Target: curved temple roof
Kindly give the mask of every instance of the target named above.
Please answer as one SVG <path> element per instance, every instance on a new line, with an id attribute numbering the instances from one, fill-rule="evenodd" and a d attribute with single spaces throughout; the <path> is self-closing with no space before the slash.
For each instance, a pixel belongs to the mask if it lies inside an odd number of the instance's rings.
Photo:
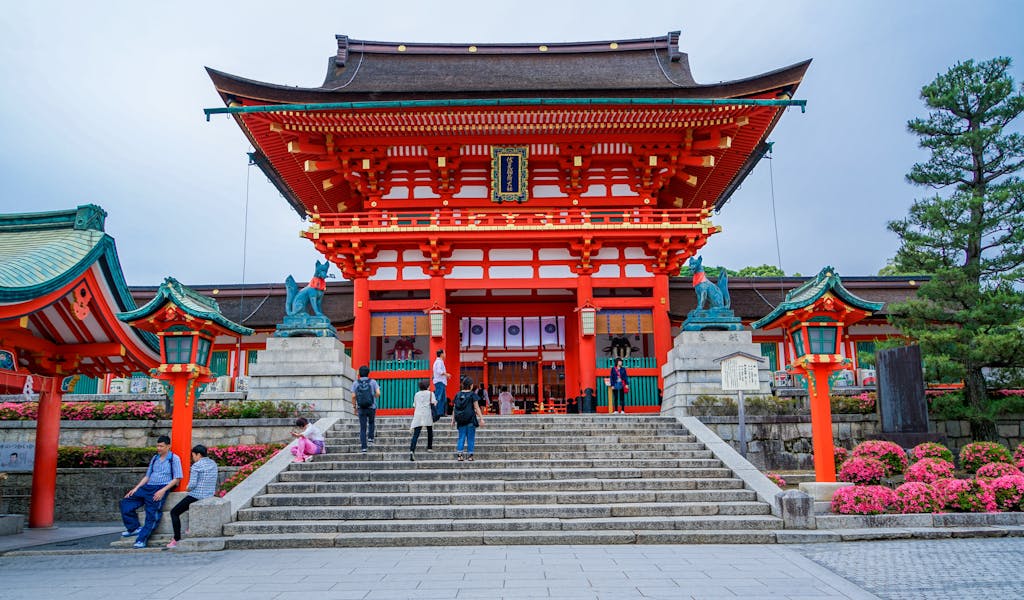
<path id="1" fill-rule="evenodd" d="M 338 35 L 338 54 L 330 58 L 324 84 L 314 88 L 285 86 L 255 81 L 206 68 L 226 104 L 245 98 L 263 103 L 315 103 L 348 100 L 459 98 L 572 97 L 587 96 L 618 97 L 743 98 L 774 91 L 792 96 L 811 60 L 749 78 L 706 85 L 697 84 L 691 73 L 687 55 L 678 51 L 679 31 L 658 37 L 615 41 L 537 44 L 423 44 L 358 40 Z"/>
<path id="2" fill-rule="evenodd" d="M 787 293 L 784 301 L 774 308 L 770 314 L 751 324 L 752 329 L 770 328 L 773 323 L 788 312 L 812 305 L 827 293 L 831 293 L 852 307 L 871 313 L 880 311 L 884 306 L 884 302 L 872 302 L 858 297 L 844 287 L 838 274 L 831 266 L 825 266 L 816 277 L 805 282 Z"/>
<path id="3" fill-rule="evenodd" d="M 239 335 L 252 335 L 254 330 L 238 324 L 226 318 L 221 312 L 217 302 L 182 284 L 172 277 L 167 277 L 157 290 L 155 296 L 145 305 L 135 310 L 122 313 L 117 315 L 122 321 L 131 322 L 147 318 L 154 314 L 169 302 L 176 305 L 189 315 L 198 319 L 208 320 L 229 331 Z"/>

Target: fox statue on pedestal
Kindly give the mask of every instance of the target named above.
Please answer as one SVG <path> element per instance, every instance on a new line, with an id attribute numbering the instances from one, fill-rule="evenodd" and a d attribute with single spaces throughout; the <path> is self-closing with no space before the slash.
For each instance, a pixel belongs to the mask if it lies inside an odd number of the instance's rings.
<path id="1" fill-rule="evenodd" d="M 697 294 L 697 310 L 702 310 L 706 302 L 708 309 L 730 309 L 731 301 L 728 288 L 727 270 L 722 266 L 717 284 L 708 281 L 702 262 L 702 256 L 689 259 L 688 265 L 692 273 L 692 283 Z"/>
<path id="2" fill-rule="evenodd" d="M 315 316 L 324 316 L 321 308 L 321 304 L 326 288 L 325 280 L 330 263 L 317 261 L 314 275 L 307 286 L 300 290 L 294 278 L 290 274 L 286 280 L 286 300 L 285 311 L 287 316 L 295 316 L 306 313 L 307 305 Z"/>

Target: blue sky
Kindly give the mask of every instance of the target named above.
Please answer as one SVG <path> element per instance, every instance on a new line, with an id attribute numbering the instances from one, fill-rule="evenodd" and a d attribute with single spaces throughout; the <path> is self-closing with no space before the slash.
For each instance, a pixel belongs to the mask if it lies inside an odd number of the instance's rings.
<path id="1" fill-rule="evenodd" d="M 874 274 L 896 250 L 897 239 L 885 229 L 886 221 L 904 216 L 912 200 L 928 193 L 905 183 L 904 174 L 925 155 L 905 129 L 906 120 L 924 114 L 919 88 L 958 60 L 1011 56 L 1018 84 L 1024 79 L 1024 3 L 931 1 L 799 2 L 540 2 L 485 3 L 454 0 L 443 2 L 247 2 L 243 3 L 27 2 L 5 5 L 0 23 L 0 212 L 58 210 L 92 202 L 108 210 L 107 230 L 116 238 L 124 272 L 130 284 L 155 284 L 170 274 L 188 284 L 278 282 L 291 272 L 302 280 L 319 256 L 298 234 L 304 224 L 258 170 L 247 167 L 248 143 L 234 122 L 223 116 L 206 123 L 202 108 L 222 105 L 203 69 L 204 65 L 261 81 L 304 86 L 320 85 L 338 33 L 356 38 L 416 42 L 555 42 L 656 36 L 678 29 L 696 79 L 703 83 L 747 77 L 810 58 L 815 59 L 797 96 L 809 102 L 806 114 L 790 108 L 771 138 L 776 144 L 771 165 L 763 160 L 714 221 L 726 228 L 705 247 L 705 263 L 733 267 L 778 262 L 771 209 L 773 179 L 783 269 L 809 275 L 829 263 L 847 276 Z"/>

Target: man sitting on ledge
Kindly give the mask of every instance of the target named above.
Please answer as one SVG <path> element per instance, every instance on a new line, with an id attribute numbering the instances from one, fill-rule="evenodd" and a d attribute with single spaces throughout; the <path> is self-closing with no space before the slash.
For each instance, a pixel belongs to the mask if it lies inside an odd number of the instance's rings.
<path id="1" fill-rule="evenodd" d="M 163 435 L 157 438 L 157 454 L 151 459 L 145 475 L 138 484 L 126 493 L 124 498 L 120 500 L 122 519 L 126 529 L 121 535 L 125 537 L 137 536 L 133 548 L 145 548 L 150 536 L 158 524 L 166 494 L 173 490 L 183 476 L 181 460 L 170 451 L 170 437 Z M 136 511 L 144 504 L 146 516 L 145 523 L 141 528 Z"/>

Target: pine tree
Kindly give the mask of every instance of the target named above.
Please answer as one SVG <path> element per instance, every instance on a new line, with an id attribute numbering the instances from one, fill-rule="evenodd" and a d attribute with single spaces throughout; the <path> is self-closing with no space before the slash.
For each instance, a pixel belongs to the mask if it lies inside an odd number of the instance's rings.
<path id="1" fill-rule="evenodd" d="M 908 121 L 908 129 L 930 153 L 929 161 L 915 164 L 906 178 L 913 184 L 939 190 L 935 195 L 914 201 L 905 219 L 889 222 L 888 227 L 900 237 L 901 245 L 892 264 L 897 272 L 931 274 L 931 278 L 921 285 L 917 298 L 891 307 L 893 323 L 909 337 L 918 341 L 931 366 L 957 373 L 965 381 L 964 396 L 973 416 L 991 424 L 991 414 L 987 413 L 985 368 L 1024 365 L 1024 182 L 1020 177 L 1024 164 L 1024 135 L 1013 130 L 1024 110 L 1024 95 L 1008 72 L 1012 60 L 1002 57 L 979 63 L 970 60 L 959 63 L 922 88 L 921 96 L 928 110 L 927 117 Z"/>

